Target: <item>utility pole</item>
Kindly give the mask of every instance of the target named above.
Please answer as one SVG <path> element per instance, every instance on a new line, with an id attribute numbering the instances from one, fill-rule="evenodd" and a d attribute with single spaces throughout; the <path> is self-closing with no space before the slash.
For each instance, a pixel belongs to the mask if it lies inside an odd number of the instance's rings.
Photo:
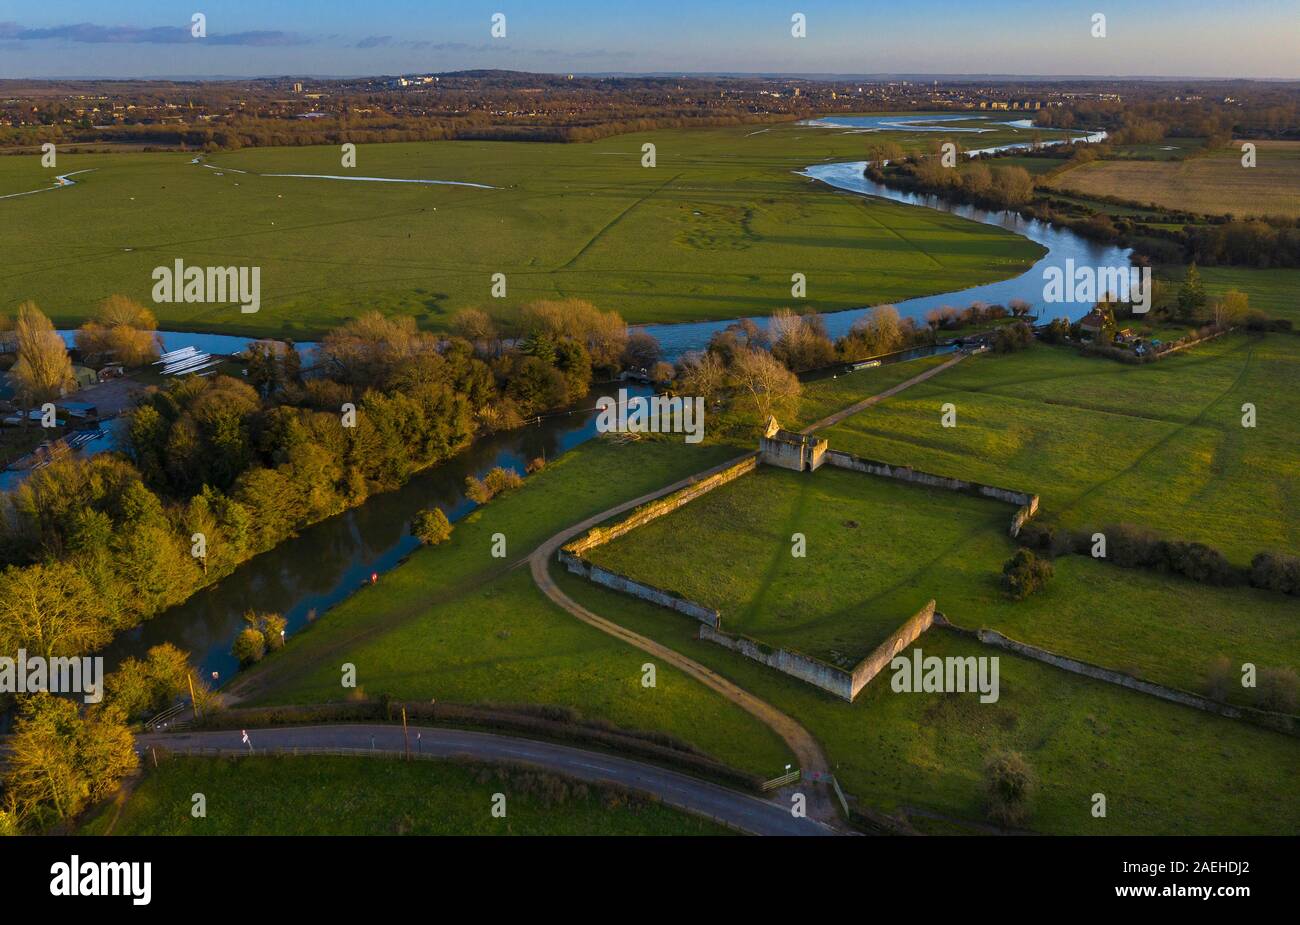
<path id="1" fill-rule="evenodd" d="M 199 708 L 195 694 L 192 676 L 192 672 L 187 671 L 187 682 L 188 682 L 192 706 L 195 711 L 196 717 L 199 716 Z"/>
<path id="2" fill-rule="evenodd" d="M 405 760 L 410 761 L 409 738 L 409 734 L 407 724 L 407 716 L 405 707 L 403 704 L 402 711 L 402 716 L 404 740 Z"/>

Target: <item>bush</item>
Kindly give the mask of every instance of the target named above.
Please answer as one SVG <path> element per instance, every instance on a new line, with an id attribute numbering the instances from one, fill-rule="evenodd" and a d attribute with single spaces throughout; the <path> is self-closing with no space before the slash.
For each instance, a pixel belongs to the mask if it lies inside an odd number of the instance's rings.
<path id="1" fill-rule="evenodd" d="M 502 467 L 495 467 L 486 474 L 485 478 L 481 481 L 472 476 L 466 478 L 466 496 L 471 500 L 479 504 L 485 504 L 499 494 L 519 488 L 523 485 L 523 477 L 513 470 Z"/>
<path id="2" fill-rule="evenodd" d="M 491 493 L 485 484 L 475 477 L 471 476 L 466 478 L 466 485 L 465 494 L 468 499 L 478 504 L 486 504 L 491 498 Z"/>
<path id="3" fill-rule="evenodd" d="M 994 350 L 999 353 L 1009 353 L 1016 352 L 1026 349 L 1032 345 L 1034 340 L 1032 327 L 1028 323 L 1022 322 L 1017 322 L 999 328 L 994 341 Z"/>
<path id="4" fill-rule="evenodd" d="M 542 470 L 546 464 L 546 460 L 542 457 L 536 457 L 527 462 L 525 469 L 526 473 L 530 475 Z"/>
<path id="5" fill-rule="evenodd" d="M 986 807 L 988 818 L 999 825 L 1012 826 L 1021 824 L 1029 816 L 1029 803 L 1036 786 L 1034 774 L 1023 756 L 1019 752 L 1008 751 L 995 754 L 985 766 Z"/>
<path id="6" fill-rule="evenodd" d="M 515 470 L 502 467 L 495 467 L 487 473 L 484 482 L 492 497 L 505 492 L 517 489 L 523 485 L 523 478 Z"/>
<path id="7" fill-rule="evenodd" d="M 1276 553 L 1264 552 L 1255 556 L 1251 563 L 1250 582 L 1254 587 L 1294 595 L 1300 595 L 1300 558 Z"/>
<path id="8" fill-rule="evenodd" d="M 425 509 L 416 513 L 412 521 L 411 529 L 413 535 L 426 545 L 437 545 L 449 539 L 452 533 L 453 528 L 444 512 L 439 507 L 430 509 Z"/>
<path id="9" fill-rule="evenodd" d="M 282 648 L 285 642 L 284 633 L 288 623 L 280 614 L 267 614 L 262 617 L 260 628 L 268 651 L 274 651 Z"/>
<path id="10" fill-rule="evenodd" d="M 1132 525 L 1122 524 L 1105 528 L 1108 546 L 1107 558 L 1121 567 L 1140 567 L 1172 572 L 1197 582 L 1221 585 L 1239 584 L 1244 578 L 1242 572 L 1230 564 L 1219 551 L 1201 543 L 1163 540 L 1152 532 Z"/>
<path id="11" fill-rule="evenodd" d="M 1300 699 L 1300 681 L 1295 670 L 1290 668 L 1263 668 L 1259 673 L 1256 695 L 1259 707 L 1263 709 L 1290 714 L 1296 712 L 1297 704 Z"/>
<path id="12" fill-rule="evenodd" d="M 241 665 L 249 665 L 257 663 L 264 657 L 266 649 L 266 642 L 262 633 L 250 625 L 239 633 L 232 648 L 232 653 L 239 661 Z"/>
<path id="13" fill-rule="evenodd" d="M 1053 574 L 1053 568 L 1050 562 L 1038 558 L 1030 549 L 1021 547 L 1004 565 L 1001 582 L 1005 592 L 1014 600 L 1023 600 L 1036 591 L 1044 587 Z"/>

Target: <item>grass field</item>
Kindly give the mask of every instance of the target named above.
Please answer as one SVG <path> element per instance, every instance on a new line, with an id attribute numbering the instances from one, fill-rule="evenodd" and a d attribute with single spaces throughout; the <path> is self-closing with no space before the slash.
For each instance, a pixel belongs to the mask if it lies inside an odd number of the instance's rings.
<path id="1" fill-rule="evenodd" d="M 735 447 L 686 448 L 682 443 L 645 443 L 620 447 L 595 440 L 563 456 L 529 480 L 521 491 L 496 499 L 459 523 L 447 545 L 419 550 L 407 564 L 343 602 L 249 675 L 253 679 L 268 671 L 279 683 L 261 692 L 251 703 L 310 703 L 341 700 L 351 692 L 340 685 L 340 664 L 356 664 L 358 685 L 371 697 L 386 693 L 400 699 L 509 704 L 556 704 L 573 708 L 584 717 L 632 729 L 668 733 L 737 768 L 770 776 L 788 760 L 784 744 L 766 727 L 707 688 L 660 664 L 655 688 L 641 687 L 645 655 L 566 615 L 536 589 L 526 568 L 510 567 L 550 535 L 577 520 L 737 454 Z M 491 558 L 492 535 L 506 535 L 508 559 Z"/>
<path id="2" fill-rule="evenodd" d="M 538 774 L 517 770 L 500 771 L 454 762 L 407 762 L 363 757 L 305 757 L 173 758 L 148 771 L 119 812 L 110 803 L 83 824 L 80 835 L 721 835 L 731 830 L 675 810 L 585 785 L 570 784 L 562 799 L 556 789 L 538 786 Z M 193 819 L 191 812 L 195 792 L 206 797 L 206 817 Z M 494 793 L 506 796 L 506 817 L 497 819 L 491 812 Z"/>
<path id="3" fill-rule="evenodd" d="M 212 170 L 179 153 L 61 155 L 57 173 L 93 168 L 69 188 L 1 201 L 6 261 L 0 272 L 0 311 L 11 313 L 18 302 L 33 298 L 61 325 L 79 324 L 102 296 L 119 291 L 150 303 L 153 268 L 181 259 L 189 266 L 260 265 L 263 305 L 257 314 L 241 314 L 237 306 L 166 304 L 153 306 L 165 328 L 311 337 L 369 308 L 411 315 L 424 327 L 443 328 L 454 310 L 476 304 L 507 318 L 532 299 L 575 296 L 621 312 L 629 322 L 697 320 L 763 314 L 790 303 L 791 273 L 806 274 L 809 309 L 840 309 L 962 288 L 1019 274 L 1041 254 L 1039 246 L 1004 231 L 928 210 L 834 193 L 793 172 L 818 162 L 862 159 L 873 136 L 790 124 L 756 132 L 753 126 L 632 134 L 588 144 L 444 142 L 361 146 L 356 169 L 342 168 L 336 147 L 248 149 L 211 156 Z M 0 192 L 45 187 L 54 176 L 33 157 L 0 157 Z M 273 172 L 451 180 L 487 184 L 494 189 L 259 176 Z M 936 136 L 922 133 L 888 133 L 906 146 L 923 147 Z M 1017 140 L 1022 135 L 1006 128 L 980 136 L 982 145 Z M 507 274 L 507 298 L 490 298 L 491 276 Z M 656 145 L 656 167 L 641 168 L 642 144 Z"/>
<path id="4" fill-rule="evenodd" d="M 825 467 L 811 476 L 767 467 L 719 488 L 683 508 L 587 554 L 595 563 L 721 610 L 723 628 L 849 668 L 930 598 L 952 622 L 970 629 L 992 628 L 1018 640 L 1184 690 L 1205 692 L 1213 659 L 1224 654 L 1234 666 L 1250 661 L 1260 667 L 1300 667 L 1300 624 L 1294 599 L 1253 589 L 1208 587 L 1173 576 L 1123 569 L 1079 555 L 1060 558 L 1049 586 L 1021 603 L 1008 600 L 998 584 L 999 569 L 1016 547 L 1006 534 L 1010 506 Z M 807 557 L 792 558 L 790 536 L 797 531 L 806 534 Z M 1227 696 L 1236 703 L 1253 704 L 1253 692 L 1235 686 Z"/>
<path id="5" fill-rule="evenodd" d="M 1257 141 L 1257 165 L 1251 169 L 1242 166 L 1241 142 L 1234 141 L 1230 147 L 1181 161 L 1104 160 L 1086 164 L 1059 175 L 1051 182 L 1054 188 L 1084 195 L 1112 196 L 1139 203 L 1210 215 L 1260 216 L 1265 215 L 1300 216 L 1300 142 L 1278 141 Z"/>
<path id="6" fill-rule="evenodd" d="M 720 610 L 723 628 L 850 669 L 930 598 L 913 579 L 974 533 L 996 536 L 1008 524 L 1011 509 L 994 502 L 826 467 L 811 475 L 762 466 L 754 473 L 719 487 L 686 506 L 608 544 L 591 549 L 586 557 L 600 565 Z M 791 538 L 797 532 L 806 538 L 806 556 L 793 557 Z M 912 593 L 897 593 L 905 585 Z"/>
<path id="7" fill-rule="evenodd" d="M 1001 697 L 996 704 L 981 705 L 973 695 L 893 694 L 883 676 L 868 686 L 851 705 L 697 637 L 694 620 L 556 571 L 563 590 L 586 607 L 691 656 L 798 718 L 823 744 L 844 790 L 868 805 L 892 811 L 909 805 L 977 821 L 983 818 L 982 769 L 988 754 L 1006 748 L 1022 751 L 1040 783 L 1027 826 L 1037 831 L 1067 834 L 1295 834 L 1300 831 L 1300 786 L 1293 770 L 1300 758 L 1300 743 L 1288 737 L 1179 706 L 1001 653 Z M 916 643 L 928 656 L 988 655 L 989 649 L 940 630 L 931 630 Z M 1103 820 L 1090 816 L 1091 794 L 1106 793 L 1109 813 Z"/>
<path id="8" fill-rule="evenodd" d="M 1296 329 L 1300 331 L 1300 269 L 1283 268 L 1257 269 L 1234 267 L 1197 267 L 1205 287 L 1210 296 L 1218 296 L 1231 289 L 1248 293 L 1250 308 L 1262 310 L 1271 317 L 1291 320 Z M 1160 276 L 1171 281 L 1175 287 L 1183 281 L 1186 267 L 1160 267 Z"/>
<path id="9" fill-rule="evenodd" d="M 871 367 L 803 383 L 797 421 L 781 422 L 785 426 L 803 427 L 820 420 L 866 397 L 883 392 L 953 358 L 951 354 L 944 354 L 876 367 Z"/>
<path id="10" fill-rule="evenodd" d="M 1099 527 L 1118 522 L 1142 524 L 1168 536 L 1205 542 L 1241 565 L 1262 549 L 1300 554 L 1300 422 L 1290 410 L 1290 397 L 1300 385 L 1300 339 L 1286 335 L 1255 337 L 1232 335 L 1151 365 L 1131 366 L 1080 356 L 1069 350 L 1040 346 L 1012 357 L 982 356 L 966 362 L 824 432 L 834 448 L 902 465 L 1034 492 L 1042 496 L 1041 518 L 1070 527 Z M 956 406 L 957 427 L 942 428 L 939 409 L 948 401 Z M 1242 404 L 1255 404 L 1259 423 L 1253 430 L 1242 426 Z"/>

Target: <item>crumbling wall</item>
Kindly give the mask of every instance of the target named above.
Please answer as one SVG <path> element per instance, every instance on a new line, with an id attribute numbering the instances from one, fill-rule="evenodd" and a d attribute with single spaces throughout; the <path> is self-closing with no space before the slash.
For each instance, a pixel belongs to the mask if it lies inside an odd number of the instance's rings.
<path id="1" fill-rule="evenodd" d="M 1039 496 L 1025 492 L 949 477 L 932 474 L 910 468 L 862 458 L 841 451 L 827 450 L 826 461 L 833 466 L 934 488 L 965 493 L 1016 505 L 1018 509 L 1011 522 L 1010 533 L 1013 537 L 1018 535 L 1023 526 L 1037 513 L 1039 501 Z"/>

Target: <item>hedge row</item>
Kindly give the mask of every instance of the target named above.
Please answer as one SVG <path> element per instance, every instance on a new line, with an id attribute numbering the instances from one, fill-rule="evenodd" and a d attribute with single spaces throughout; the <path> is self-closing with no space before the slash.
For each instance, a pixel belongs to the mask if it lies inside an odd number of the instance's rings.
<path id="1" fill-rule="evenodd" d="M 1248 568 L 1234 565 L 1219 551 L 1203 543 L 1164 539 L 1151 530 L 1130 524 L 1111 525 L 1101 530 L 1073 531 L 1036 521 L 1024 526 L 1019 537 L 1021 543 L 1029 548 L 1052 555 L 1075 554 L 1092 556 L 1095 533 L 1104 534 L 1106 545 L 1104 559 L 1122 567 L 1150 569 L 1180 575 L 1193 581 L 1222 586 L 1248 586 L 1291 595 L 1300 595 L 1300 558 L 1276 552 L 1262 552 L 1256 555 Z"/>

